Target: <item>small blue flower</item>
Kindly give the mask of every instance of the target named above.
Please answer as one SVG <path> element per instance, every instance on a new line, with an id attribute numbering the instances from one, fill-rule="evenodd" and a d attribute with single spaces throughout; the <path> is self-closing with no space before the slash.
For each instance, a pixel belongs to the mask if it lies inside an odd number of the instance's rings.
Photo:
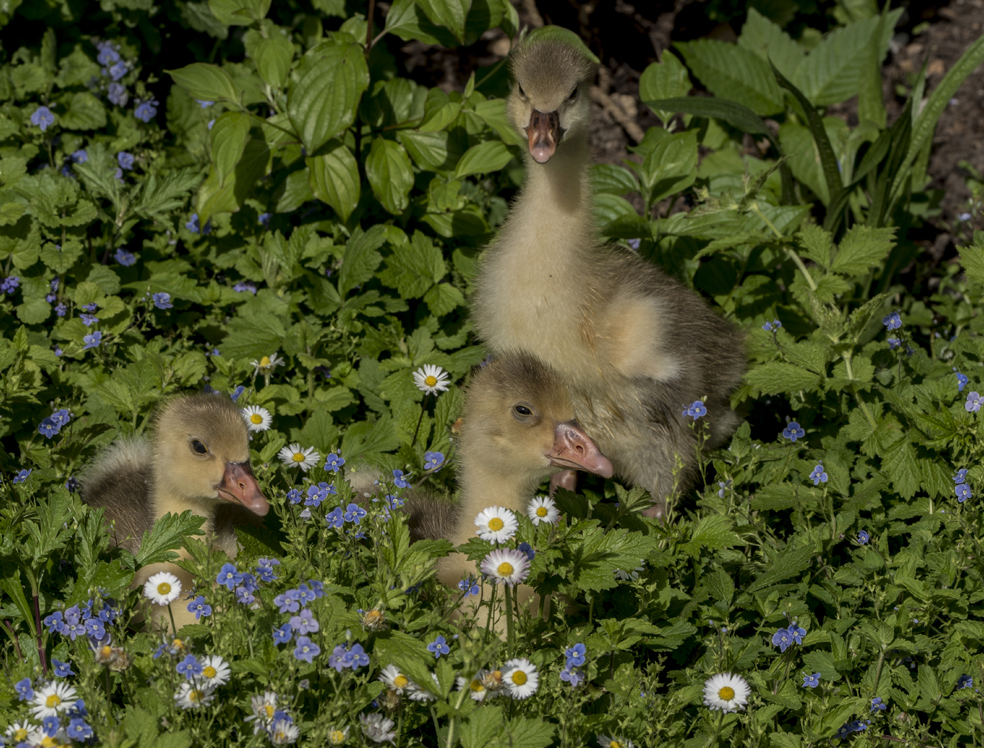
<path id="1" fill-rule="evenodd" d="M 171 299 L 170 294 L 163 292 L 152 294 L 152 300 L 154 305 L 157 309 L 164 310 L 174 307 L 170 300 Z"/>
<path id="2" fill-rule="evenodd" d="M 876 697 L 872 699 L 870 712 L 881 711 L 887 710 L 887 705 L 883 703 L 881 697 Z"/>
<path id="3" fill-rule="evenodd" d="M 234 285 L 233 290 L 240 293 L 245 292 L 250 292 L 255 296 L 257 292 L 257 288 L 255 284 L 247 281 L 240 281 Z"/>
<path id="4" fill-rule="evenodd" d="M 107 97 L 112 104 L 122 107 L 125 106 L 128 100 L 128 93 L 126 87 L 122 84 L 118 82 L 111 82 L 107 89 Z"/>
<path id="5" fill-rule="evenodd" d="M 98 347 L 102 341 L 102 331 L 96 331 L 83 337 L 83 341 L 85 344 L 82 349 L 82 351 Z"/>
<path id="6" fill-rule="evenodd" d="M 403 507 L 405 503 L 404 500 L 392 495 L 387 494 L 385 498 L 387 506 L 390 510 L 394 510 L 397 508 Z"/>
<path id="7" fill-rule="evenodd" d="M 969 469 L 963 468 L 958 470 L 956 474 L 952 476 L 952 480 L 957 484 L 961 484 L 965 483 L 967 473 Z"/>
<path id="8" fill-rule="evenodd" d="M 577 643 L 572 647 L 565 650 L 566 663 L 568 668 L 581 666 L 585 664 L 586 646 L 582 643 Z"/>
<path id="9" fill-rule="evenodd" d="M 303 495 L 299 489 L 292 489 L 287 493 L 286 497 L 290 504 L 297 504 L 303 499 Z"/>
<path id="10" fill-rule="evenodd" d="M 818 686 L 822 675 L 818 672 L 811 675 L 803 675 L 804 681 L 801 687 L 808 688 L 814 688 Z"/>
<path id="11" fill-rule="evenodd" d="M 230 397 L 234 402 L 238 401 L 238 398 L 242 395 L 246 388 L 243 386 L 237 386 L 234 390 L 230 395 Z"/>
<path id="12" fill-rule="evenodd" d="M 53 421 L 50 417 L 45 417 L 39 425 L 39 432 L 48 439 L 59 433 L 60 426 Z"/>
<path id="13" fill-rule="evenodd" d="M 803 430 L 798 422 L 792 420 L 782 432 L 782 436 L 794 442 L 798 439 L 805 436 L 805 430 Z"/>
<path id="14" fill-rule="evenodd" d="M 535 551 L 529 543 L 524 542 L 519 544 L 517 550 L 526 554 L 528 560 L 531 562 L 535 559 Z"/>
<path id="15" fill-rule="evenodd" d="M 901 340 L 897 338 L 890 338 L 887 340 L 890 350 L 894 350 L 900 348 L 901 344 Z"/>
<path id="16" fill-rule="evenodd" d="M 441 655 L 449 655 L 450 650 L 443 635 L 439 635 L 435 640 L 427 645 L 427 649 L 435 656 L 435 659 L 439 659 Z"/>
<path id="17" fill-rule="evenodd" d="M 313 595 L 313 599 L 321 599 L 324 595 L 324 586 L 321 581 L 309 579 L 307 585 Z"/>
<path id="18" fill-rule="evenodd" d="M 84 163 L 88 162 L 88 158 L 87 153 L 84 149 L 78 149 L 72 153 L 70 158 L 72 162 L 77 164 Z M 57 290 L 57 286 L 54 286 L 52 290 Z"/>
<path id="19" fill-rule="evenodd" d="M 43 133 L 48 127 L 54 123 L 55 119 L 54 115 L 47 106 L 39 106 L 31 116 L 30 121 L 33 125 L 38 126 Z"/>
<path id="20" fill-rule="evenodd" d="M 280 613 L 284 613 L 288 612 L 295 613 L 300 610 L 300 604 L 296 596 L 296 590 L 288 590 L 287 593 L 282 594 L 275 597 L 273 603 L 277 605 Z"/>
<path id="21" fill-rule="evenodd" d="M 189 681 L 193 680 L 196 676 L 200 676 L 203 671 L 203 667 L 194 655 L 188 654 L 183 660 L 176 665 L 177 672 L 185 677 Z"/>
<path id="22" fill-rule="evenodd" d="M 583 673 L 580 669 L 567 666 L 559 675 L 560 679 L 568 683 L 572 688 L 576 688 L 584 679 Z"/>
<path id="23" fill-rule="evenodd" d="M 444 454 L 440 452 L 427 451 L 424 455 L 425 460 L 424 465 L 424 470 L 436 470 L 443 465 L 445 458 Z"/>
<path id="24" fill-rule="evenodd" d="M 64 303 L 60 303 L 55 306 L 55 312 L 58 317 L 64 317 L 67 312 L 67 307 Z"/>
<path id="25" fill-rule="evenodd" d="M 195 614 L 196 621 L 204 617 L 210 616 L 212 613 L 212 608 L 207 602 L 204 596 L 199 595 L 187 605 L 187 610 Z"/>
<path id="26" fill-rule="evenodd" d="M 289 623 L 286 623 L 278 628 L 275 628 L 273 632 L 273 638 L 276 645 L 287 643 L 292 639 L 292 630 Z"/>
<path id="27" fill-rule="evenodd" d="M 776 331 L 782 327 L 781 322 L 777 319 L 776 319 L 771 323 L 767 321 L 762 327 L 762 329 L 768 332 L 772 332 Z"/>
<path id="28" fill-rule="evenodd" d="M 30 701 L 34 696 L 31 680 L 30 678 L 26 678 L 13 685 L 18 696 L 18 700 L 23 701 Z"/>
<path id="29" fill-rule="evenodd" d="M 956 689 L 973 688 L 973 680 L 972 676 L 968 675 L 961 675 L 958 679 L 956 685 Z"/>
<path id="30" fill-rule="evenodd" d="M 860 530 L 858 534 L 858 540 L 859 544 L 864 545 L 868 543 L 870 539 L 870 534 L 864 530 Z"/>
<path id="31" fill-rule="evenodd" d="M 899 312 L 896 311 L 891 313 L 883 318 L 883 323 L 889 331 L 890 330 L 899 329 L 902 325 L 901 317 Z"/>
<path id="32" fill-rule="evenodd" d="M 237 602 L 244 605 L 250 605 L 255 601 L 255 597 L 249 590 L 241 586 L 236 588 L 235 593 Z"/>
<path id="33" fill-rule="evenodd" d="M 361 644 L 356 643 L 351 646 L 350 655 L 353 671 L 369 665 L 369 657 L 365 652 Z"/>
<path id="34" fill-rule="evenodd" d="M 194 213 L 189 221 L 185 225 L 188 230 L 193 234 L 197 234 L 201 233 L 205 235 L 209 234 L 211 230 L 211 223 L 209 218 L 204 227 L 201 227 L 199 218 L 197 213 Z"/>
<path id="35" fill-rule="evenodd" d="M 71 719 L 66 731 L 69 738 L 73 741 L 81 742 L 86 741 L 93 736 L 93 729 L 81 718 L 77 717 Z"/>
<path id="36" fill-rule="evenodd" d="M 969 380 L 967 376 L 959 372 L 956 372 L 957 379 L 958 383 L 958 392 L 962 392 Z"/>
<path id="37" fill-rule="evenodd" d="M 54 667 L 54 673 L 56 677 L 63 678 L 77 674 L 71 669 L 71 663 L 67 662 L 62 662 L 53 658 L 52 663 Z"/>
<path id="38" fill-rule="evenodd" d="M 136 256 L 132 253 L 122 248 L 117 248 L 114 254 L 115 259 L 122 265 L 126 267 L 132 266 L 136 261 Z"/>
<path id="39" fill-rule="evenodd" d="M 332 453 L 327 456 L 324 466 L 324 470 L 333 472 L 337 474 L 341 466 L 345 465 L 345 460 L 335 453 Z"/>
<path id="40" fill-rule="evenodd" d="M 343 510 L 339 507 L 337 507 L 326 514 L 326 518 L 325 518 L 329 528 L 336 528 L 341 529 L 345 522 Z"/>
<path id="41" fill-rule="evenodd" d="M 461 580 L 458 584 L 458 588 L 463 592 L 465 598 L 472 595 L 476 596 L 480 594 L 480 588 L 476 580 L 474 580 L 470 577 Z"/>
<path id="42" fill-rule="evenodd" d="M 317 632 L 320 628 L 319 622 L 313 618 L 313 614 L 310 610 L 306 609 L 300 612 L 299 615 L 292 616 L 289 622 L 290 628 L 302 635 Z"/>
<path id="43" fill-rule="evenodd" d="M 360 524 L 360 520 L 366 516 L 367 512 L 356 504 L 351 503 L 347 505 L 346 510 L 343 516 L 344 521 Z"/>
<path id="44" fill-rule="evenodd" d="M 272 217 L 272 214 L 268 212 L 264 212 L 258 216 L 258 224 L 264 226 L 268 226 Z"/>
<path id="45" fill-rule="evenodd" d="M 13 478 L 13 483 L 17 484 L 25 482 L 32 472 L 32 469 L 23 469 Z"/>
<path id="46" fill-rule="evenodd" d="M 197 103 L 199 103 L 200 107 L 203 109 L 208 107 L 214 104 L 214 101 L 204 100 L 197 100 L 196 98 Z"/>
<path id="47" fill-rule="evenodd" d="M 692 417 L 696 420 L 698 419 L 707 413 L 706 407 L 703 402 L 698 400 L 685 407 L 681 414 L 685 417 Z"/>
<path id="48" fill-rule="evenodd" d="M 815 486 L 821 482 L 826 483 L 828 480 L 828 474 L 825 472 L 821 460 L 820 464 L 816 465 L 809 477 L 813 480 Z"/>
<path id="49" fill-rule="evenodd" d="M 293 653 L 295 659 L 312 663 L 314 657 L 321 653 L 321 649 L 317 644 L 311 641 L 309 637 L 305 636 L 299 636 L 296 641 L 296 645 Z"/>
<path id="50" fill-rule="evenodd" d="M 806 635 L 807 632 L 795 623 L 793 623 L 787 628 L 794 641 L 797 645 L 802 645 L 802 637 Z"/>
<path id="51" fill-rule="evenodd" d="M 64 623 L 62 611 L 57 611 L 44 618 L 43 622 L 48 629 L 50 633 L 63 633 Z"/>
<path id="52" fill-rule="evenodd" d="M 967 484 L 963 483 L 955 486 L 955 492 L 958 498 L 958 502 L 962 503 L 971 498 L 972 498 L 972 492 L 970 488 Z"/>
<path id="53" fill-rule="evenodd" d="M 103 74 L 109 76 L 114 82 L 119 80 L 126 75 L 129 67 L 125 61 L 120 60 L 108 68 L 108 71 L 104 69 Z"/>
<path id="54" fill-rule="evenodd" d="M 121 57 L 113 44 L 109 42 L 100 42 L 96 44 L 99 51 L 97 59 L 100 66 L 107 67 L 119 61 Z"/>
<path id="55" fill-rule="evenodd" d="M 105 635 L 105 630 L 103 621 L 98 618 L 89 618 L 84 621 L 85 634 L 90 638 L 97 640 L 101 640 Z"/>
<path id="56" fill-rule="evenodd" d="M 242 574 L 238 572 L 235 566 L 230 563 L 226 563 L 221 568 L 216 578 L 216 583 L 226 587 L 229 591 L 233 591 L 235 587 L 242 583 Z"/>
<path id="57" fill-rule="evenodd" d="M 790 632 L 786 628 L 781 628 L 772 636 L 772 644 L 779 647 L 781 652 L 785 652 L 788 647 L 793 643 L 793 638 Z"/>
<path id="58" fill-rule="evenodd" d="M 157 114 L 157 106 L 159 106 L 159 102 L 152 99 L 151 100 L 142 102 L 136 107 L 134 113 L 135 117 L 145 123 L 149 123 Z"/>
<path id="59" fill-rule="evenodd" d="M 120 168 L 125 171 L 132 170 L 135 161 L 135 157 L 129 152 L 122 151 L 117 154 L 117 160 Z"/>
<path id="60" fill-rule="evenodd" d="M 56 716 L 49 716 L 42 719 L 42 731 L 48 738 L 54 738 L 61 727 L 60 719 Z"/>
<path id="61" fill-rule="evenodd" d="M 0 283 L 0 293 L 11 293 L 19 287 L 20 281 L 18 277 L 14 276 L 9 276 Z"/>
<path id="62" fill-rule="evenodd" d="M 100 321 L 96 316 L 90 314 L 80 313 L 80 318 L 83 323 L 86 327 L 90 327 Z"/>
<path id="63" fill-rule="evenodd" d="M 981 397 L 979 393 L 975 391 L 968 393 L 965 408 L 968 412 L 978 412 L 981 407 Z"/>
<path id="64" fill-rule="evenodd" d="M 405 478 L 403 470 L 393 470 L 392 472 L 394 480 L 394 484 L 398 487 L 408 489 L 411 487 Z"/>

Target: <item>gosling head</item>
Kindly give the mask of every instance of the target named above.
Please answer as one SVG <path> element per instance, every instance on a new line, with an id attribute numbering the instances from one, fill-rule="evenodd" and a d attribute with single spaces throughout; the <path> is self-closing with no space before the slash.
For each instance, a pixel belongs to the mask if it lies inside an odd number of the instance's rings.
<path id="1" fill-rule="evenodd" d="M 494 361 L 476 373 L 469 388 L 462 430 L 463 448 L 498 475 L 520 475 L 534 484 L 561 469 L 576 469 L 611 477 L 614 467 L 574 419 L 572 406 L 564 384 L 555 372 L 535 357 L 525 354 L 514 354 Z"/>
<path id="2" fill-rule="evenodd" d="M 549 162 L 561 141 L 587 135 L 590 117 L 589 88 L 599 61 L 572 31 L 548 25 L 531 33 L 512 54 L 511 67 L 515 82 L 507 103 L 510 120 L 519 131 L 527 136 L 530 156 L 539 164 Z"/>
<path id="3" fill-rule="evenodd" d="M 206 514 L 210 514 L 223 502 L 239 504 L 259 516 L 265 516 L 270 508 L 253 475 L 249 459 L 249 431 L 241 410 L 227 397 L 210 393 L 176 398 L 165 405 L 156 421 L 155 460 L 155 480 L 159 488 L 158 497 L 172 497 L 197 505 Z"/>

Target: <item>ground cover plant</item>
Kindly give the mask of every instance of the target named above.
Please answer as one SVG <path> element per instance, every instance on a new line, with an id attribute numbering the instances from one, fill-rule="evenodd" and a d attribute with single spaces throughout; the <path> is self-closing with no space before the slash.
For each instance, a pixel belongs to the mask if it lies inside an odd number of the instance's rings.
<path id="1" fill-rule="evenodd" d="M 452 549 L 446 541 L 411 542 L 401 503 L 409 489 L 453 493 L 456 419 L 469 371 L 485 358 L 466 314 L 476 263 L 522 179 L 521 139 L 505 122 L 505 64 L 477 71 L 463 92 L 447 92 L 411 81 L 400 62 L 403 42 L 467 46 L 491 28 L 516 37 L 521 19 L 506 1 L 398 0 L 385 9 L 333 0 L 304 4 L 222 0 L 157 8 L 142 2 L 52 3 L 5 7 L 4 32 L 23 30 L 24 45 L 0 58 L 0 620 L 4 676 L 0 681 L 0 732 L 6 745 L 242 745 L 617 746 L 736 744 L 788 748 L 840 741 L 956 746 L 984 741 L 981 509 L 984 234 L 969 235 L 957 261 L 902 286 L 899 272 L 920 262 L 909 231 L 933 215 L 926 166 L 939 113 L 984 58 L 984 39 L 975 43 L 932 91 L 917 74 L 901 118 L 888 121 L 878 73 L 899 11 L 842 13 L 833 32 L 792 37 L 771 19 L 749 10 L 737 44 L 708 40 L 680 43 L 644 72 L 639 91 L 665 126 L 650 128 L 625 164 L 593 168 L 599 231 L 678 275 L 747 332 L 748 374 L 734 398 L 746 417 L 727 449 L 702 460 L 700 486 L 675 497 L 666 525 L 640 518 L 648 496 L 609 480 L 535 504 L 529 517 L 500 514 L 463 547 L 505 591 L 520 577 L 556 601 L 544 616 L 510 615 L 504 638 L 451 613 L 460 601 L 490 594 L 473 579 L 449 590 L 434 581 L 434 562 Z M 160 521 L 135 555 L 119 548 L 77 493 L 86 463 L 121 435 L 150 433 L 154 407 L 170 395 L 198 389 L 235 399 L 249 419 L 257 479 L 274 507 L 263 530 L 243 529 L 234 561 L 200 541 L 201 520 L 186 513 Z M 135 569 L 172 558 L 183 545 L 199 585 L 181 591 L 167 575 L 130 591 Z M 199 618 L 176 638 L 146 631 L 135 615 L 159 616 L 176 598 Z M 681 416 L 700 433 L 716 415 L 699 402 L 681 404 Z M 825 111 L 855 96 L 859 107 L 855 126 Z"/>

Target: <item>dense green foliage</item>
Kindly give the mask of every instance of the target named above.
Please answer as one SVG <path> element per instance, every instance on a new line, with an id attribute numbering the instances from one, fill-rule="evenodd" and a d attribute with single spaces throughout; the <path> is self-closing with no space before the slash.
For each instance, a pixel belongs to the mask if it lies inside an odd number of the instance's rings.
<path id="1" fill-rule="evenodd" d="M 939 112 L 984 58 L 982 38 L 931 92 L 920 75 L 901 118 L 888 123 L 879 70 L 899 12 L 840 14 L 842 26 L 807 46 L 752 9 L 736 46 L 706 39 L 683 44 L 644 71 L 639 92 L 667 127 L 650 129 L 626 164 L 593 166 L 596 212 L 603 237 L 626 243 L 691 286 L 746 331 L 750 368 L 735 401 L 747 418 L 729 447 L 701 464 L 704 484 L 675 498 L 666 526 L 639 517 L 645 493 L 598 481 L 581 496 L 561 492 L 556 526 L 521 520 L 517 539 L 536 549 L 529 582 L 559 600 L 545 620 L 522 618 L 507 642 L 448 616 L 461 595 L 437 585 L 432 571 L 448 542 L 410 543 L 405 518 L 385 511 L 395 482 L 385 481 L 365 518 L 351 513 L 352 487 L 330 465 L 302 473 L 275 460 L 288 442 L 446 492 L 453 491 L 453 433 L 468 372 L 485 357 L 466 315 L 476 264 L 522 178 L 521 139 L 505 121 L 506 65 L 479 71 L 460 94 L 428 88 L 405 77 L 400 48 L 408 39 L 451 47 L 471 44 L 490 27 L 516 36 L 519 18 L 507 0 L 397 0 L 367 28 L 365 9 L 339 0 L 314 0 L 313 7 L 259 0 L 214 0 L 159 9 L 141 1 L 8 3 L 0 15 L 6 37 L 23 28 L 23 46 L 0 60 L 0 606 L 5 678 L 0 679 L 0 733 L 28 715 L 23 679 L 40 693 L 56 659 L 71 662 L 96 738 L 109 746 L 265 745 L 277 731 L 253 730 L 254 697 L 273 690 L 308 744 L 363 742 L 358 713 L 391 716 L 400 746 L 580 746 L 608 734 L 641 746 L 730 744 L 794 748 L 835 738 L 881 743 L 881 734 L 932 746 L 974 743 L 983 736 L 980 696 L 964 678 L 984 679 L 982 439 L 984 235 L 941 275 L 926 274 L 908 230 L 933 214 L 925 167 Z M 206 386 L 273 413 L 273 426 L 254 435 L 252 465 L 274 508 L 265 531 L 244 531 L 237 567 L 260 578 L 252 593 L 210 584 L 227 559 L 189 537 L 202 523 L 187 515 L 160 522 L 136 556 L 119 549 L 73 490 L 84 465 L 119 436 L 145 432 L 161 399 Z M 184 542 L 212 610 L 175 645 L 126 625 L 140 604 L 128 587 L 137 567 L 168 559 Z M 454 681 L 526 657 L 539 669 L 539 688 L 531 698 L 472 700 Z M 208 705 L 186 711 L 174 696 L 186 654 L 224 656 L 233 674 Z M 103 626 L 117 649 L 107 654 L 41 620 L 103 597 L 116 599 L 121 615 Z M 282 596 L 313 579 L 324 587 L 306 603 L 320 625 L 309 636 L 321 652 L 308 661 L 270 635 L 291 618 Z M 721 671 L 739 674 L 752 686 L 747 710 L 726 715 L 701 705 L 703 682 Z M 426 399 L 411 374 L 425 364 L 442 366 L 456 384 Z M 417 684 L 416 699 L 387 692 L 379 673 L 392 664 Z M 859 123 L 853 128 L 824 109 L 857 96 Z M 776 631 L 806 631 L 780 653 Z M 494 545 L 476 538 L 465 549 L 481 559 Z M 352 514 L 333 526 L 320 518 L 337 507 Z M 338 646 L 369 654 L 351 667 Z M 574 668 L 568 649 L 584 644 L 584 664 Z M 712 97 L 687 97 L 696 79 Z"/>

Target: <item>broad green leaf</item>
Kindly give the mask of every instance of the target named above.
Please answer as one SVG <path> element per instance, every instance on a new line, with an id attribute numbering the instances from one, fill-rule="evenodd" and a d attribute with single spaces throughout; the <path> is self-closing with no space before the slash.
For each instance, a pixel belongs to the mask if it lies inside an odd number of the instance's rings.
<path id="1" fill-rule="evenodd" d="M 662 138 L 646 156 L 640 171 L 640 180 L 645 188 L 647 203 L 651 205 L 669 195 L 682 191 L 695 182 L 698 156 L 696 129 L 687 131 Z"/>
<path id="2" fill-rule="evenodd" d="M 267 15 L 272 0 L 208 0 L 208 6 L 217 19 L 222 23 L 228 26 L 241 25 L 248 25 L 255 21 L 260 21 Z"/>
<path id="3" fill-rule="evenodd" d="M 378 274 L 381 282 L 397 290 L 402 298 L 410 299 L 421 297 L 435 284 L 445 277 L 447 270 L 440 248 L 434 245 L 433 241 L 420 232 L 415 232 L 410 242 L 395 247 L 392 253 L 386 259 L 386 268 Z"/>
<path id="4" fill-rule="evenodd" d="M 217 173 L 220 186 L 224 184 L 226 179 L 234 170 L 245 148 L 250 128 L 250 120 L 247 115 L 236 112 L 226 112 L 218 117 L 210 131 L 211 143 L 210 157 Z"/>
<path id="5" fill-rule="evenodd" d="M 289 73 L 294 51 L 293 45 L 290 40 L 278 31 L 273 31 L 269 36 L 258 43 L 254 53 L 254 59 L 261 78 L 269 85 L 274 88 L 281 88 L 285 85 Z"/>
<path id="6" fill-rule="evenodd" d="M 341 218 L 343 222 L 347 222 L 358 203 L 361 195 L 361 183 L 355 158 L 350 149 L 343 144 L 339 144 L 322 155 L 307 158 L 310 175 L 310 186 L 315 197 L 331 206 Z"/>
<path id="7" fill-rule="evenodd" d="M 486 141 L 470 148 L 462 157 L 456 166 L 455 177 L 460 179 L 475 174 L 494 172 L 503 169 L 512 159 L 512 155 L 504 143 L 497 141 Z"/>
<path id="8" fill-rule="evenodd" d="M 745 375 L 745 381 L 751 386 L 757 389 L 763 394 L 793 393 L 802 390 L 809 392 L 817 390 L 820 384 L 820 377 L 815 373 L 791 364 L 780 362 L 769 362 L 755 367 Z"/>
<path id="9" fill-rule="evenodd" d="M 106 127 L 107 121 L 106 109 L 102 102 L 95 96 L 88 92 L 78 92 L 73 94 L 67 103 L 65 113 L 58 118 L 57 124 L 66 129 L 75 130 L 98 130 Z"/>
<path id="10" fill-rule="evenodd" d="M 413 174 L 411 162 L 404 148 L 398 143 L 378 136 L 373 141 L 366 163 L 366 174 L 374 193 L 386 210 L 397 215 L 403 212 L 409 204 L 409 192 L 413 184 Z"/>
<path id="11" fill-rule="evenodd" d="M 199 190 L 197 198 L 197 212 L 202 225 L 212 216 L 218 213 L 238 211 L 251 192 L 258 179 L 267 173 L 271 160 L 271 154 L 265 142 L 254 138 L 248 141 L 243 153 L 232 174 L 228 175 L 224 183 L 220 183 L 216 169 L 211 169 L 209 175 Z"/>
<path id="12" fill-rule="evenodd" d="M 211 101 L 227 101 L 233 103 L 238 103 L 242 92 L 237 89 L 230 75 L 222 69 L 216 66 L 203 63 L 194 63 L 185 67 L 175 70 L 166 70 L 178 85 L 185 89 L 195 99 Z"/>
<path id="13" fill-rule="evenodd" d="M 975 245 L 960 248 L 960 263 L 969 279 L 979 284 L 984 284 L 984 245 L 973 244 Z"/>
<path id="14" fill-rule="evenodd" d="M 890 479 L 895 490 L 905 499 L 912 498 L 920 488 L 920 473 L 917 455 L 915 449 L 907 436 L 903 436 L 884 450 L 882 469 L 885 475 Z"/>
<path id="15" fill-rule="evenodd" d="M 45 244 L 40 254 L 41 261 L 48 267 L 58 274 L 63 274 L 74 265 L 81 256 L 84 250 L 84 246 L 78 239 L 69 238 L 60 246 L 50 242 Z"/>
<path id="16" fill-rule="evenodd" d="M 464 43 L 465 31 L 465 23 L 473 0 L 415 0 L 431 22 L 449 30 L 460 43 Z"/>
<path id="17" fill-rule="evenodd" d="M 451 47 L 455 46 L 455 38 L 445 29 L 431 22 L 421 7 L 413 0 L 395 0 L 387 13 L 385 27 L 386 33 L 392 33 L 404 41 L 418 41 L 423 43 Z"/>
<path id="18" fill-rule="evenodd" d="M 856 224 L 844 236 L 830 266 L 831 270 L 850 276 L 860 275 L 871 268 L 880 266 L 895 245 L 894 236 L 896 227 L 876 229 Z"/>
<path id="19" fill-rule="evenodd" d="M 783 96 L 766 62 L 755 54 L 737 45 L 713 40 L 702 39 L 696 41 L 677 44 L 684 56 L 689 67 L 707 88 L 717 96 L 742 104 L 761 116 L 776 114 L 784 110 Z"/>
<path id="20" fill-rule="evenodd" d="M 879 45 L 868 44 L 860 73 L 858 101 L 858 117 L 861 122 L 870 121 L 879 129 L 885 129 L 887 122 L 887 114 L 884 102 L 881 67 L 882 54 Z M 875 38 L 881 38 L 888 24 L 888 15 L 884 11 L 879 17 L 879 24 L 875 34 Z"/>
<path id="21" fill-rule="evenodd" d="M 40 324 L 49 318 L 52 312 L 52 305 L 46 302 L 44 298 L 35 298 L 17 306 L 16 313 L 19 320 L 25 324 L 35 325 Z"/>
<path id="22" fill-rule="evenodd" d="M 372 278 L 376 269 L 382 260 L 382 255 L 377 251 L 386 241 L 386 228 L 381 225 L 376 225 L 365 232 L 359 230 L 355 231 L 347 243 L 345 252 L 342 259 L 342 266 L 339 274 L 338 287 L 340 294 L 344 297 L 354 288 Z"/>
<path id="23" fill-rule="evenodd" d="M 402 130 L 397 132 L 397 139 L 403 145 L 410 156 L 420 169 L 432 171 L 444 170 L 453 166 L 461 152 L 452 150 L 451 137 L 447 131 L 421 133 L 410 130 Z"/>
<path id="24" fill-rule="evenodd" d="M 800 548 L 788 548 L 768 566 L 768 570 L 756 579 L 746 588 L 746 592 L 750 594 L 795 576 L 801 573 L 813 565 L 815 552 L 810 546 Z"/>
<path id="25" fill-rule="evenodd" d="M 783 150 L 787 155 L 789 164 L 794 176 L 814 193 L 825 206 L 830 204 L 830 194 L 824 177 L 819 153 L 810 130 L 805 126 L 792 122 L 786 122 L 780 127 L 779 137 Z"/>
<path id="26" fill-rule="evenodd" d="M 793 79 L 805 56 L 803 48 L 789 37 L 780 27 L 764 16 L 754 7 L 750 7 L 738 41 L 739 46 L 749 50 L 765 60 L 770 61 L 788 78 Z"/>
<path id="27" fill-rule="evenodd" d="M 309 53 L 289 91 L 287 110 L 291 123 L 300 135 L 309 155 L 315 155 L 319 148 L 353 123 L 360 99 L 369 82 L 369 73 L 362 46 L 351 42 L 351 44 L 324 44 Z"/>
<path id="28" fill-rule="evenodd" d="M 594 194 L 606 193 L 620 196 L 632 192 L 638 191 L 639 186 L 633 173 L 627 168 L 613 164 L 596 164 L 591 167 L 591 184 Z"/>
<path id="29" fill-rule="evenodd" d="M 660 62 L 655 62 L 649 65 L 643 72 L 639 81 L 639 96 L 644 102 L 685 97 L 692 87 L 687 70 L 677 57 L 671 51 L 664 51 Z M 673 112 L 665 110 L 654 110 L 656 115 L 665 122 L 672 116 Z"/>
<path id="30" fill-rule="evenodd" d="M 702 518 L 696 522 L 692 529 L 690 541 L 679 546 L 681 550 L 694 558 L 700 557 L 701 549 L 705 548 L 713 550 L 736 546 L 742 546 L 746 544 L 734 531 L 731 519 L 723 515 L 710 515 Z"/>

